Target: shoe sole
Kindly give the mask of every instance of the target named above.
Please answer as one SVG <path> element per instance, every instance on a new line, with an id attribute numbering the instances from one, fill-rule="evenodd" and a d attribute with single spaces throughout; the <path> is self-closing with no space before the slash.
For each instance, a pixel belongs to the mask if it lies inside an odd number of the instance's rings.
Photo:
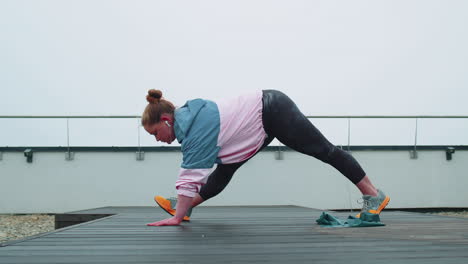
<path id="1" fill-rule="evenodd" d="M 388 196 L 386 196 L 384 200 L 380 205 L 377 210 L 369 210 L 368 212 L 372 214 L 380 214 L 383 209 L 387 206 L 390 200 L 390 197 Z M 360 218 L 360 213 L 355 217 Z"/>
<path id="2" fill-rule="evenodd" d="M 390 200 L 390 197 L 388 196 L 386 196 L 384 200 L 379 207 L 376 212 L 376 214 L 380 214 L 380 213 L 388 204 Z"/>
<path id="3" fill-rule="evenodd" d="M 176 214 L 176 210 L 172 209 L 170 203 L 170 201 L 161 196 L 155 196 L 154 199 L 155 201 L 159 206 L 161 208 L 165 211 L 172 216 L 173 216 Z M 190 217 L 186 216 L 184 216 L 183 221 L 190 221 Z"/>

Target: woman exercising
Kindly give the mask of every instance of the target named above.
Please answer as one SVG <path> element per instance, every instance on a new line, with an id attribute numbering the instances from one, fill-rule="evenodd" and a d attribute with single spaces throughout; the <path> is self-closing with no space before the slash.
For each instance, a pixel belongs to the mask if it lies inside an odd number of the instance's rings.
<path id="1" fill-rule="evenodd" d="M 178 196 L 176 201 L 170 201 L 159 196 L 155 197 L 156 202 L 173 217 L 147 225 L 154 226 L 178 225 L 184 220 L 189 220 L 191 209 L 220 193 L 228 184 L 236 170 L 276 138 L 285 145 L 297 151 L 314 157 L 334 167 L 358 187 L 363 195 L 364 205 L 361 212 L 379 214 L 391 199 L 381 191 L 375 188 L 359 164 L 351 155 L 330 143 L 321 133 L 300 111 L 292 100 L 282 92 L 274 90 L 264 90 L 240 96 L 235 99 L 221 103 L 216 103 L 210 100 L 196 99 L 188 101 L 181 107 L 176 109 L 170 101 L 163 99 L 162 91 L 151 89 L 146 98 L 149 103 L 146 107 L 142 116 L 142 124 L 148 133 L 155 136 L 156 140 L 171 144 L 176 138 L 181 145 L 183 159 L 176 186 Z M 218 166 L 212 171 L 215 162 Z"/>

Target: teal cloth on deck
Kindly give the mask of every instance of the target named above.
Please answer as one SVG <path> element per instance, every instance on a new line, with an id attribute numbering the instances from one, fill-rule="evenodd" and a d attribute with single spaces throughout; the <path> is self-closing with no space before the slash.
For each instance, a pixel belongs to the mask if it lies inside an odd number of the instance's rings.
<path id="1" fill-rule="evenodd" d="M 345 221 L 337 218 L 326 212 L 322 212 L 321 216 L 316 221 L 319 225 L 327 227 L 367 227 L 382 226 L 386 225 L 380 222 L 380 218 L 378 214 L 362 213 L 360 215 L 360 219 L 353 216 L 349 216 Z"/>

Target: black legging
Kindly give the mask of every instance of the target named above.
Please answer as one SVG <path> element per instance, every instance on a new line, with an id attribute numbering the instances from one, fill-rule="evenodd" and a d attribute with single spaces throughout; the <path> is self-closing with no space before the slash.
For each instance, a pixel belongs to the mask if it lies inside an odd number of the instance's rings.
<path id="1" fill-rule="evenodd" d="M 270 143 L 275 137 L 283 144 L 297 151 L 314 157 L 332 166 L 338 170 L 354 184 L 358 183 L 365 175 L 365 173 L 357 161 L 348 153 L 336 147 L 327 140 L 322 134 L 300 111 L 292 100 L 282 92 L 274 90 L 263 90 L 263 112 L 262 117 L 264 129 L 268 136 L 265 140 L 263 145 L 255 155 Z M 207 182 L 201 189 L 199 194 L 205 201 L 217 195 L 227 186 L 236 170 L 244 164 L 247 160 L 241 162 L 229 164 L 218 164 L 217 168 L 212 172 L 208 178 Z"/>

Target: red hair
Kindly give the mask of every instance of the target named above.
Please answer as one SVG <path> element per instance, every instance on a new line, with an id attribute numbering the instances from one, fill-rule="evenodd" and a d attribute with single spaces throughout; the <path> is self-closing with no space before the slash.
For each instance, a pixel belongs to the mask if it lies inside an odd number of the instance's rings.
<path id="1" fill-rule="evenodd" d="M 159 122 L 162 114 L 166 113 L 169 114 L 174 114 L 175 106 L 169 101 L 165 100 L 162 96 L 162 92 L 159 90 L 152 89 L 148 91 L 146 98 L 149 104 L 146 107 L 142 115 L 141 121 L 143 126 L 147 125 L 151 125 Z"/>

